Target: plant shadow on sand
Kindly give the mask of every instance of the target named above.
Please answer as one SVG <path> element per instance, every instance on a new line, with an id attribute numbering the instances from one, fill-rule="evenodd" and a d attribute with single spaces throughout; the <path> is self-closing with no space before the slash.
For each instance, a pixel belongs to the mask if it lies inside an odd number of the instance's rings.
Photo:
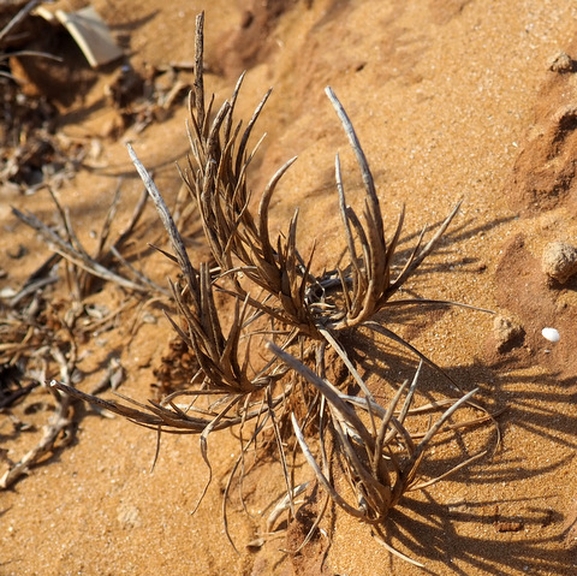
<path id="1" fill-rule="evenodd" d="M 487 574 L 508 574 L 519 573 L 568 575 L 574 563 L 574 554 L 560 548 L 560 536 L 553 536 L 544 538 L 536 537 L 511 538 L 498 532 L 504 531 L 508 522 L 511 526 L 511 532 L 517 525 L 529 530 L 538 530 L 547 522 L 560 522 L 560 515 L 545 509 L 534 509 L 532 514 L 517 515 L 511 520 L 501 516 L 497 527 L 496 515 L 487 514 L 483 510 L 496 507 L 492 501 L 462 504 L 463 510 L 456 504 L 449 508 L 436 502 L 430 495 L 426 494 L 427 501 L 405 498 L 402 506 L 392 511 L 387 526 L 387 536 L 390 543 L 414 557 L 425 559 L 425 571 L 436 573 L 426 569 L 427 560 L 441 562 L 448 573 L 467 575 L 473 567 Z M 463 535 L 460 531 L 469 531 L 471 524 L 476 532 L 486 533 L 486 537 Z M 520 501 L 511 501 L 513 505 Z"/>
<path id="2" fill-rule="evenodd" d="M 440 239 L 432 258 L 425 261 L 414 275 L 424 275 L 436 272 L 467 273 L 474 271 L 479 271 L 479 265 L 485 264 L 481 258 L 468 255 L 453 259 L 451 253 L 463 252 L 457 247 L 462 247 L 463 242 L 495 230 L 515 220 L 515 216 L 495 218 L 491 221 L 480 224 L 474 219 L 468 219 L 463 222 L 455 222 L 451 228 L 446 231 Z M 404 261 L 410 256 L 411 246 L 420 235 L 420 230 L 409 233 L 404 233 L 398 244 L 397 251 L 399 262 Z M 437 229 L 442 223 L 442 219 L 426 227 L 430 229 Z M 408 244 L 408 248 L 403 248 L 404 244 Z"/>
<path id="3" fill-rule="evenodd" d="M 562 478 L 571 478 L 570 469 L 575 467 L 577 408 L 574 378 L 559 379 L 556 374 L 526 375 L 520 370 L 507 370 L 507 360 L 489 367 L 480 363 L 444 368 L 444 372 L 458 383 L 473 383 L 480 388 L 476 396 L 492 414 L 497 414 L 502 437 L 501 445 L 491 454 L 450 476 L 455 495 L 440 499 L 435 497 L 436 488 L 422 491 L 417 495 L 406 494 L 385 520 L 382 532 L 389 545 L 424 563 L 424 570 L 435 574 L 426 566 L 440 561 L 446 568 L 446 573 L 467 574 L 473 569 L 489 574 L 570 574 L 575 565 L 575 547 L 567 543 L 572 524 L 566 509 L 557 509 L 550 499 L 556 490 L 541 491 L 532 489 L 535 480 L 548 477 L 554 489 Z M 410 372 L 414 360 L 388 350 L 379 359 L 371 351 L 359 362 L 363 372 L 374 373 L 391 382 L 392 375 Z M 451 385 L 434 367 L 423 372 L 421 394 L 432 398 L 438 390 Z M 468 453 L 462 443 L 463 453 L 448 458 L 433 456 L 423 465 L 423 473 L 434 476 L 442 469 L 448 469 Z M 529 458 L 523 447 L 528 445 L 536 446 Z M 479 499 L 468 497 L 463 492 L 473 489 Z M 552 444 L 558 456 L 554 461 L 549 457 Z M 360 340 L 358 349 L 367 352 L 366 341 Z M 522 430 L 523 448 L 515 441 Z M 520 498 L 509 495 L 520 492 L 527 495 Z M 514 482 L 517 486 L 513 492 L 506 490 Z M 485 440 L 490 451 L 491 439 L 488 435 Z M 392 571 L 397 560 L 390 557 Z"/>

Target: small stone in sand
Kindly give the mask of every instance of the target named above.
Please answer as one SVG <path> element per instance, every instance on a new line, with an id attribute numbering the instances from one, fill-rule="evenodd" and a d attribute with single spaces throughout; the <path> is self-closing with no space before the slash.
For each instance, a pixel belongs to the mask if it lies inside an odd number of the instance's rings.
<path id="1" fill-rule="evenodd" d="M 493 325 L 493 333 L 496 344 L 497 351 L 500 353 L 504 353 L 509 351 L 514 348 L 521 346 L 524 340 L 525 332 L 521 325 L 506 317 L 501 315 L 497 315 L 494 320 Z"/>
<path id="2" fill-rule="evenodd" d="M 561 73 L 566 73 L 575 71 L 575 64 L 572 58 L 568 54 L 564 52 L 560 52 L 551 62 L 549 69 L 554 72 Z"/>
<path id="3" fill-rule="evenodd" d="M 542 256 L 542 269 L 545 274 L 562 284 L 566 283 L 569 278 L 577 273 L 577 248 L 568 244 L 560 242 L 552 242 L 546 246 Z"/>

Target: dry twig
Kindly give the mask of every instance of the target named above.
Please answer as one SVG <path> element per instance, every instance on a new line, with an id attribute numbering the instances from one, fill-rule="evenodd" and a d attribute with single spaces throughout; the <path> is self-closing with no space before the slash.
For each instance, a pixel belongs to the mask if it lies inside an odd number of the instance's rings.
<path id="1" fill-rule="evenodd" d="M 70 408 L 72 396 L 68 394 L 61 395 L 55 392 L 56 408 L 54 413 L 44 427 L 42 437 L 36 446 L 25 454 L 20 460 L 12 465 L 0 478 L 0 490 L 7 489 L 23 476 L 27 474 L 32 466 L 38 462 L 44 455 L 53 451 L 60 436 L 64 433 L 64 442 L 60 445 L 65 445 L 71 441 L 73 433 L 73 423 L 70 418 Z M 73 367 L 75 363 L 75 354 L 71 353 L 68 360 L 58 347 L 54 346 L 50 351 L 53 357 L 60 366 L 60 377 L 63 382 L 70 383 Z"/>

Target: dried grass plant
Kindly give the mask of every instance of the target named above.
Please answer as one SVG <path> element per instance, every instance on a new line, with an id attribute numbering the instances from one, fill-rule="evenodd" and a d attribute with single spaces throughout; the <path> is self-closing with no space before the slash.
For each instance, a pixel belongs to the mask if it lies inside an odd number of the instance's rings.
<path id="1" fill-rule="evenodd" d="M 405 492 L 427 485 L 446 475 L 424 482 L 419 479 L 419 467 L 431 443 L 458 409 L 466 405 L 482 412 L 479 418 L 462 426 L 491 419 L 484 409 L 470 402 L 475 390 L 457 397 L 413 407 L 419 374 L 399 388 L 385 407 L 376 402 L 368 383 L 360 376 L 339 336 L 365 326 L 401 343 L 424 360 L 431 362 L 381 322 L 379 315 L 385 308 L 414 306 L 440 302 L 394 297 L 432 251 L 458 211 L 458 203 L 426 243 L 424 229 L 408 259 L 399 265 L 396 249 L 402 232 L 403 211 L 390 240 L 386 239 L 382 210 L 370 168 L 348 116 L 333 91 L 327 87 L 328 96 L 344 128 L 357 159 L 364 183 L 365 199 L 362 216 L 347 204 L 339 157 L 334 165 L 346 246 L 346 264 L 317 276 L 313 271 L 313 254 L 303 257 L 297 247 L 298 210 L 289 223 L 287 233 L 271 237 L 268 210 L 277 184 L 296 159 L 289 160 L 273 175 L 254 209 L 247 181 L 249 168 L 260 142 L 250 151 L 248 146 L 256 123 L 270 93 L 266 94 L 245 127 L 233 117 L 243 78 L 238 81 L 231 97 L 215 112 L 213 99 L 205 100 L 203 73 L 203 15 L 198 16 L 196 26 L 195 86 L 190 96 L 190 121 L 188 127 L 191 151 L 187 166 L 181 172 L 199 215 L 213 262 L 193 266 L 166 202 L 131 146 L 127 148 L 168 234 L 180 276 L 170 287 L 180 319 L 170 319 L 173 327 L 197 358 L 199 371 L 191 375 L 191 387 L 149 404 L 96 399 L 55 381 L 52 385 L 158 431 L 199 434 L 202 454 L 212 477 L 207 440 L 212 433 L 229 427 L 239 427 L 240 448 L 224 494 L 224 516 L 226 525 L 226 503 L 234 475 L 243 480 L 245 455 L 266 432 L 273 435 L 286 484 L 288 506 L 294 513 L 293 496 L 301 487 L 296 486 L 288 452 L 299 445 L 314 475 L 329 497 L 346 512 L 373 525 L 380 525 Z M 326 379 L 326 352 L 333 348 L 361 393 L 352 397 Z M 406 426 L 407 416 L 425 411 L 439 413 L 420 436 Z M 337 459 L 357 502 L 336 488 L 331 471 L 331 462 Z M 454 467 L 451 472 L 481 456 L 483 452 Z"/>

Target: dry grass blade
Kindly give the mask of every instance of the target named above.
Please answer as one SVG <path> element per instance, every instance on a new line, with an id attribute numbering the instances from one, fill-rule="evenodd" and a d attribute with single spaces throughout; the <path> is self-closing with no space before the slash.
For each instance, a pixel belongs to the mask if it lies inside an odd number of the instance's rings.
<path id="1" fill-rule="evenodd" d="M 140 161 L 131 145 L 127 143 L 127 148 L 131 159 L 149 194 L 155 206 L 163 224 L 168 233 L 176 254 L 179 265 L 189 286 L 191 296 L 195 297 L 198 293 L 198 273 L 194 268 L 191 263 L 183 243 L 182 238 L 175 225 L 171 215 L 157 187 L 152 178 Z"/>
<path id="2" fill-rule="evenodd" d="M 291 420 L 295 434 L 295 436 L 308 463 L 314 472 L 319 482 L 334 501 L 344 510 L 351 515 L 364 520 L 365 515 L 363 511 L 360 511 L 349 503 L 334 489 L 332 480 L 325 475 L 318 464 L 307 443 L 303 433 L 293 412 L 291 415 Z"/>
<path id="3" fill-rule="evenodd" d="M 194 92 L 195 98 L 195 105 L 200 123 L 200 127 L 204 125 L 205 112 L 204 107 L 204 90 L 202 69 L 204 65 L 204 12 L 197 15 L 195 23 L 195 63 L 194 67 L 195 71 Z"/>
<path id="4" fill-rule="evenodd" d="M 193 416 L 171 404 L 167 407 L 161 404 L 151 401 L 146 405 L 117 393 L 115 394 L 128 403 L 123 403 L 113 400 L 106 400 L 97 396 L 83 392 L 61 381 L 51 380 L 50 386 L 73 398 L 81 400 L 119 415 L 140 425 L 162 432 L 192 434 L 200 434 L 212 423 L 212 430 L 218 430 L 237 425 L 243 420 L 242 416 L 236 415 L 225 418 L 221 417 L 215 425 L 214 420 L 220 413 L 207 414 L 202 417 Z M 258 413 L 249 413 L 249 417 L 256 417 Z"/>
<path id="5" fill-rule="evenodd" d="M 383 534 L 379 527 L 376 528 L 375 540 L 384 547 L 392 554 L 409 563 L 419 568 L 426 568 L 425 564 L 422 563 L 404 554 L 387 543 Z"/>

